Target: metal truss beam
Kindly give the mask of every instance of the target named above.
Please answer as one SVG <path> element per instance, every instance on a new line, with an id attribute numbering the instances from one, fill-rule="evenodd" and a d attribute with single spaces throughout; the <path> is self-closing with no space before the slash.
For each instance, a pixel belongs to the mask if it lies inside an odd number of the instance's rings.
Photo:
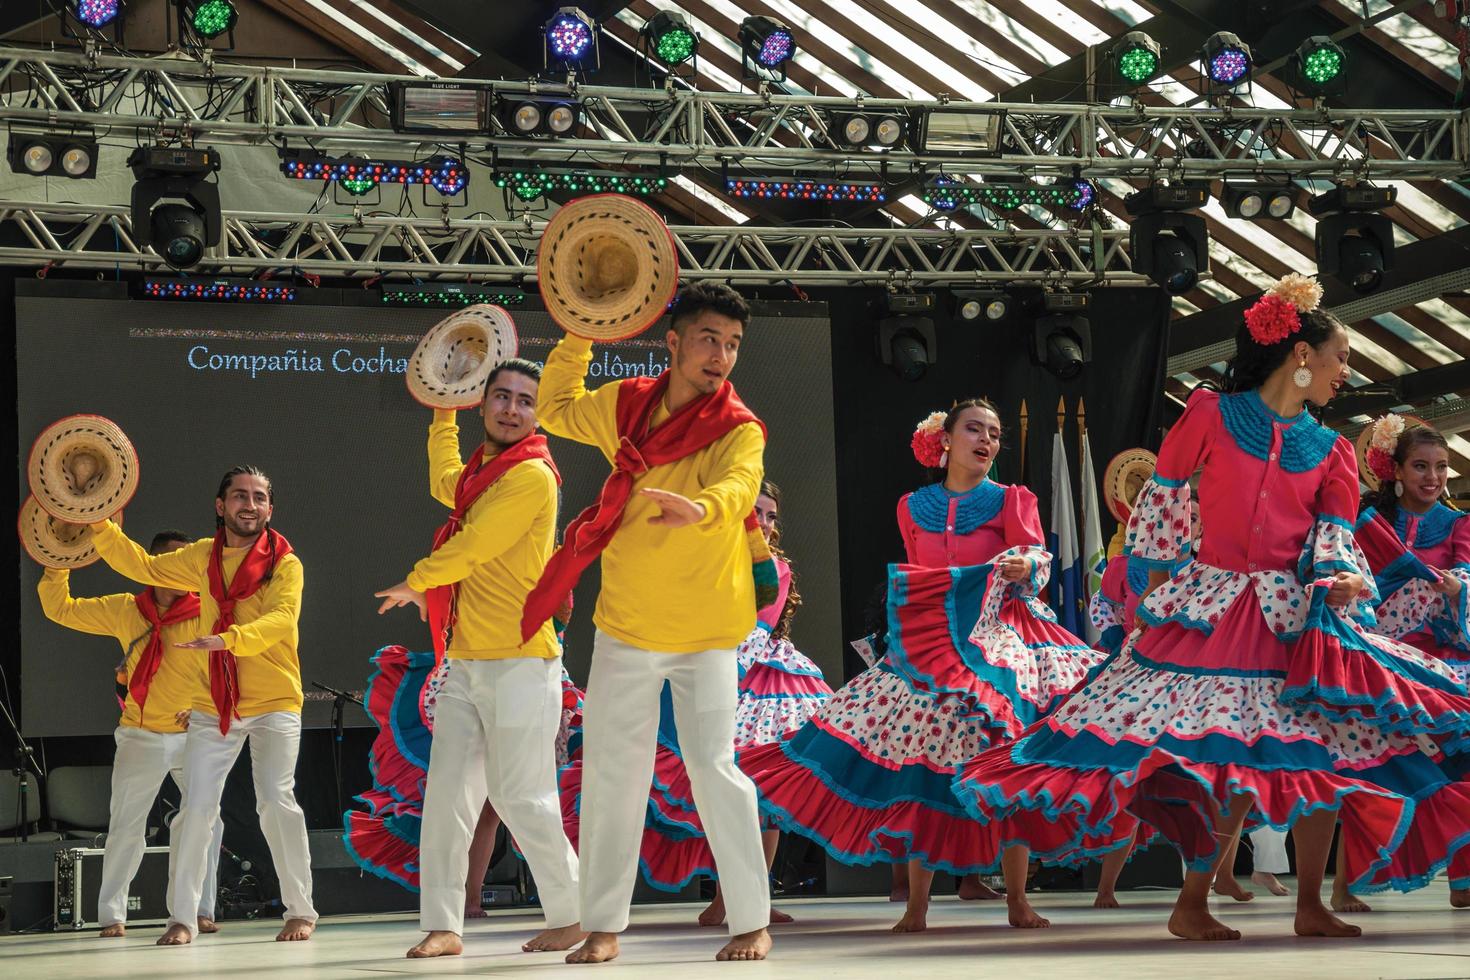
<path id="1" fill-rule="evenodd" d="M 1130 271 L 1126 230 L 954 230 L 720 226 L 672 226 L 683 278 L 747 283 L 941 285 L 992 283 L 1144 285 L 1148 280 Z M 536 279 L 536 251 L 545 222 L 537 219 L 489 220 L 389 216 L 302 214 L 225 211 L 223 243 L 190 272 L 247 274 L 298 272 L 333 277 L 373 277 L 522 282 Z M 161 258 L 135 244 L 127 207 L 0 202 L 0 240 L 23 243 L 0 247 L 0 264 L 79 269 L 165 269 Z"/>
<path id="2" fill-rule="evenodd" d="M 268 68 L 187 60 L 0 48 L 0 119 L 10 124 L 110 129 L 150 139 L 227 143 L 295 142 L 337 152 L 438 143 L 504 159 L 776 171 L 909 173 L 940 168 L 967 173 L 1042 176 L 1182 176 L 1206 178 L 1263 174 L 1340 179 L 1453 179 L 1470 172 L 1470 125 L 1465 112 L 1444 110 L 1278 109 L 931 102 L 631 88 L 457 79 L 455 83 L 486 90 L 489 102 L 533 94 L 565 96 L 581 104 L 583 127 L 573 139 L 510 138 L 490 117 L 490 133 L 401 134 L 385 127 L 388 84 L 425 79 L 366 73 Z M 898 151 L 879 154 L 838 148 L 828 134 L 832 114 L 856 108 L 914 113 L 941 107 L 1005 113 L 1001 157 L 954 157 Z"/>

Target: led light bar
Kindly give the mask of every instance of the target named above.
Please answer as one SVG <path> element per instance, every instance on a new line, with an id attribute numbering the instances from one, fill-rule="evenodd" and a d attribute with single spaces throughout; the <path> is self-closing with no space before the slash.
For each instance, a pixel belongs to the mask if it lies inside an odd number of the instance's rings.
<path id="1" fill-rule="evenodd" d="M 736 197 L 745 198 L 840 202 L 847 203 L 882 203 L 887 201 L 887 194 L 882 184 L 868 181 L 840 181 L 790 180 L 747 178 L 726 178 L 726 191 Z"/>
<path id="2" fill-rule="evenodd" d="M 288 284 L 236 279 L 196 279 L 176 278 L 145 278 L 143 284 L 143 297 L 151 299 L 210 301 L 215 302 L 250 302 L 281 303 L 296 302 L 297 288 Z"/>
<path id="3" fill-rule="evenodd" d="M 408 307 L 460 308 L 476 304 L 491 304 L 501 306 L 517 306 L 524 303 L 526 293 L 519 289 L 486 285 L 448 284 L 393 284 L 380 286 L 381 300 L 384 305 Z"/>
<path id="4" fill-rule="evenodd" d="M 667 177 L 616 172 L 582 171 L 550 171 L 537 169 L 498 172 L 495 179 L 496 186 L 511 190 L 520 201 L 533 202 L 552 192 L 563 192 L 576 195 L 602 193 L 615 193 L 633 196 L 651 196 L 667 189 L 668 181 Z"/>
<path id="5" fill-rule="evenodd" d="M 1080 211 L 1092 204 L 1096 196 L 1095 188 L 1088 180 L 1070 179 L 1051 184 L 977 184 L 958 181 L 951 178 L 937 178 L 928 182 L 922 190 L 921 199 L 940 210 L 952 210 L 971 205 L 981 205 L 995 211 L 1012 211 L 1027 205 L 1036 205 L 1049 208 Z"/>
<path id="6" fill-rule="evenodd" d="M 469 181 L 469 170 L 459 161 L 443 156 L 424 161 L 373 160 L 362 158 L 335 158 L 291 153 L 282 157 L 280 169 L 285 176 L 299 180 L 338 181 L 352 194 L 366 193 L 373 185 L 389 183 L 430 186 L 446 196 L 454 196 L 464 190 Z"/>

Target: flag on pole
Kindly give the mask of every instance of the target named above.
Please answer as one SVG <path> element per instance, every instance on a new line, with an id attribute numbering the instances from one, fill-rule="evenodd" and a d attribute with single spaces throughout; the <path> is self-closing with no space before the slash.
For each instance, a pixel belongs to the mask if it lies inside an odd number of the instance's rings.
<path id="1" fill-rule="evenodd" d="M 1075 635 L 1081 635 L 1086 599 L 1083 589 L 1083 575 L 1078 553 L 1078 539 L 1069 468 L 1064 443 L 1063 428 L 1060 424 L 1054 438 L 1052 460 L 1052 529 L 1049 535 L 1049 549 L 1053 556 L 1051 584 L 1051 604 L 1060 625 Z"/>
<path id="2" fill-rule="evenodd" d="M 1106 546 L 1102 537 L 1098 496 L 1098 485 L 1090 448 L 1090 441 L 1085 427 L 1081 427 L 1081 474 L 1080 481 L 1082 532 L 1082 566 L 1086 571 L 1085 592 L 1080 596 L 1085 605 L 1100 588 L 1107 561 Z M 1094 645 L 1100 640 L 1101 634 L 1088 615 L 1081 618 L 1086 631 L 1085 638 L 1089 644 Z"/>

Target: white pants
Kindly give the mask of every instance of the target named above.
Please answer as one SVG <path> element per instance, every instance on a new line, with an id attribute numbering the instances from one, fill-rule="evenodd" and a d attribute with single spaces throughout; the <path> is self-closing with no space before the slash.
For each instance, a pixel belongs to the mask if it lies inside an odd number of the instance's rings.
<path id="1" fill-rule="evenodd" d="M 137 727 L 119 726 L 115 731 L 116 749 L 112 773 L 109 823 L 103 859 L 98 908 L 98 923 L 103 926 L 126 923 L 129 886 L 143 859 L 146 842 L 146 824 L 163 779 L 170 774 L 182 793 L 185 783 L 183 768 L 186 734 L 151 732 Z M 216 818 L 206 860 L 206 869 L 198 915 L 214 919 L 217 867 L 223 828 L 222 821 Z M 169 878 L 172 882 L 176 860 L 178 835 L 170 834 Z"/>
<path id="2" fill-rule="evenodd" d="M 1269 827 L 1263 827 L 1249 833 L 1252 853 L 1252 867 L 1255 872 L 1278 874 L 1288 874 L 1290 869 L 1286 848 L 1286 832 L 1275 830 Z"/>
<path id="3" fill-rule="evenodd" d="M 178 860 L 170 887 L 170 922 L 183 925 L 194 934 L 206 869 L 205 854 L 214 825 L 218 819 L 225 781 L 248 736 L 259 820 L 281 888 L 286 918 L 315 922 L 318 916 L 312 905 L 309 844 L 304 814 L 293 797 L 301 727 L 300 715 L 293 712 L 275 712 L 234 720 L 227 735 L 220 734 L 217 717 L 194 711 L 187 734 L 184 763 L 185 783 L 182 809 L 175 821 Z"/>
<path id="4" fill-rule="evenodd" d="M 694 798 L 718 870 L 732 936 L 766 928 L 770 918 L 768 878 L 762 848 L 755 786 L 735 765 L 733 743 L 738 684 L 736 651 L 726 649 L 687 653 L 654 652 L 637 648 L 598 631 L 584 707 L 584 766 L 580 842 L 582 926 L 589 931 L 618 933 L 627 927 L 654 762 L 662 683 L 669 682 L 682 753 Z"/>
<path id="5" fill-rule="evenodd" d="M 555 744 L 561 720 L 561 659 L 519 658 L 506 660 L 454 660 L 436 704 L 420 846 L 421 930 L 462 933 L 469 847 L 483 802 L 488 798 L 531 868 L 548 929 L 569 926 L 579 921 L 577 858 L 563 828 L 557 783 Z"/>

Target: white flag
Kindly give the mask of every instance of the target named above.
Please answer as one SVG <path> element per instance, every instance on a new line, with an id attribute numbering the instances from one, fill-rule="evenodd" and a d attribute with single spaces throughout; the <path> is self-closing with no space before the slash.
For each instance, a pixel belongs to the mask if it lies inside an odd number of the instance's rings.
<path id="1" fill-rule="evenodd" d="M 1098 495 L 1098 483 L 1091 454 L 1089 437 L 1084 430 L 1081 437 L 1081 463 L 1082 469 L 1080 482 L 1082 529 L 1082 564 L 1086 572 L 1085 597 L 1089 601 L 1100 588 L 1107 560 L 1106 547 L 1102 537 Z M 1100 633 L 1089 615 L 1083 619 L 1088 643 L 1096 645 L 1100 638 Z"/>
<path id="2" fill-rule="evenodd" d="M 1076 516 L 1071 489 L 1070 473 L 1062 434 L 1058 432 L 1054 437 L 1052 465 L 1052 526 L 1050 548 L 1053 555 L 1052 605 L 1061 626 L 1076 635 L 1081 635 L 1082 625 L 1087 618 L 1085 609 L 1087 597 L 1083 589 L 1083 576 L 1079 561 Z"/>

